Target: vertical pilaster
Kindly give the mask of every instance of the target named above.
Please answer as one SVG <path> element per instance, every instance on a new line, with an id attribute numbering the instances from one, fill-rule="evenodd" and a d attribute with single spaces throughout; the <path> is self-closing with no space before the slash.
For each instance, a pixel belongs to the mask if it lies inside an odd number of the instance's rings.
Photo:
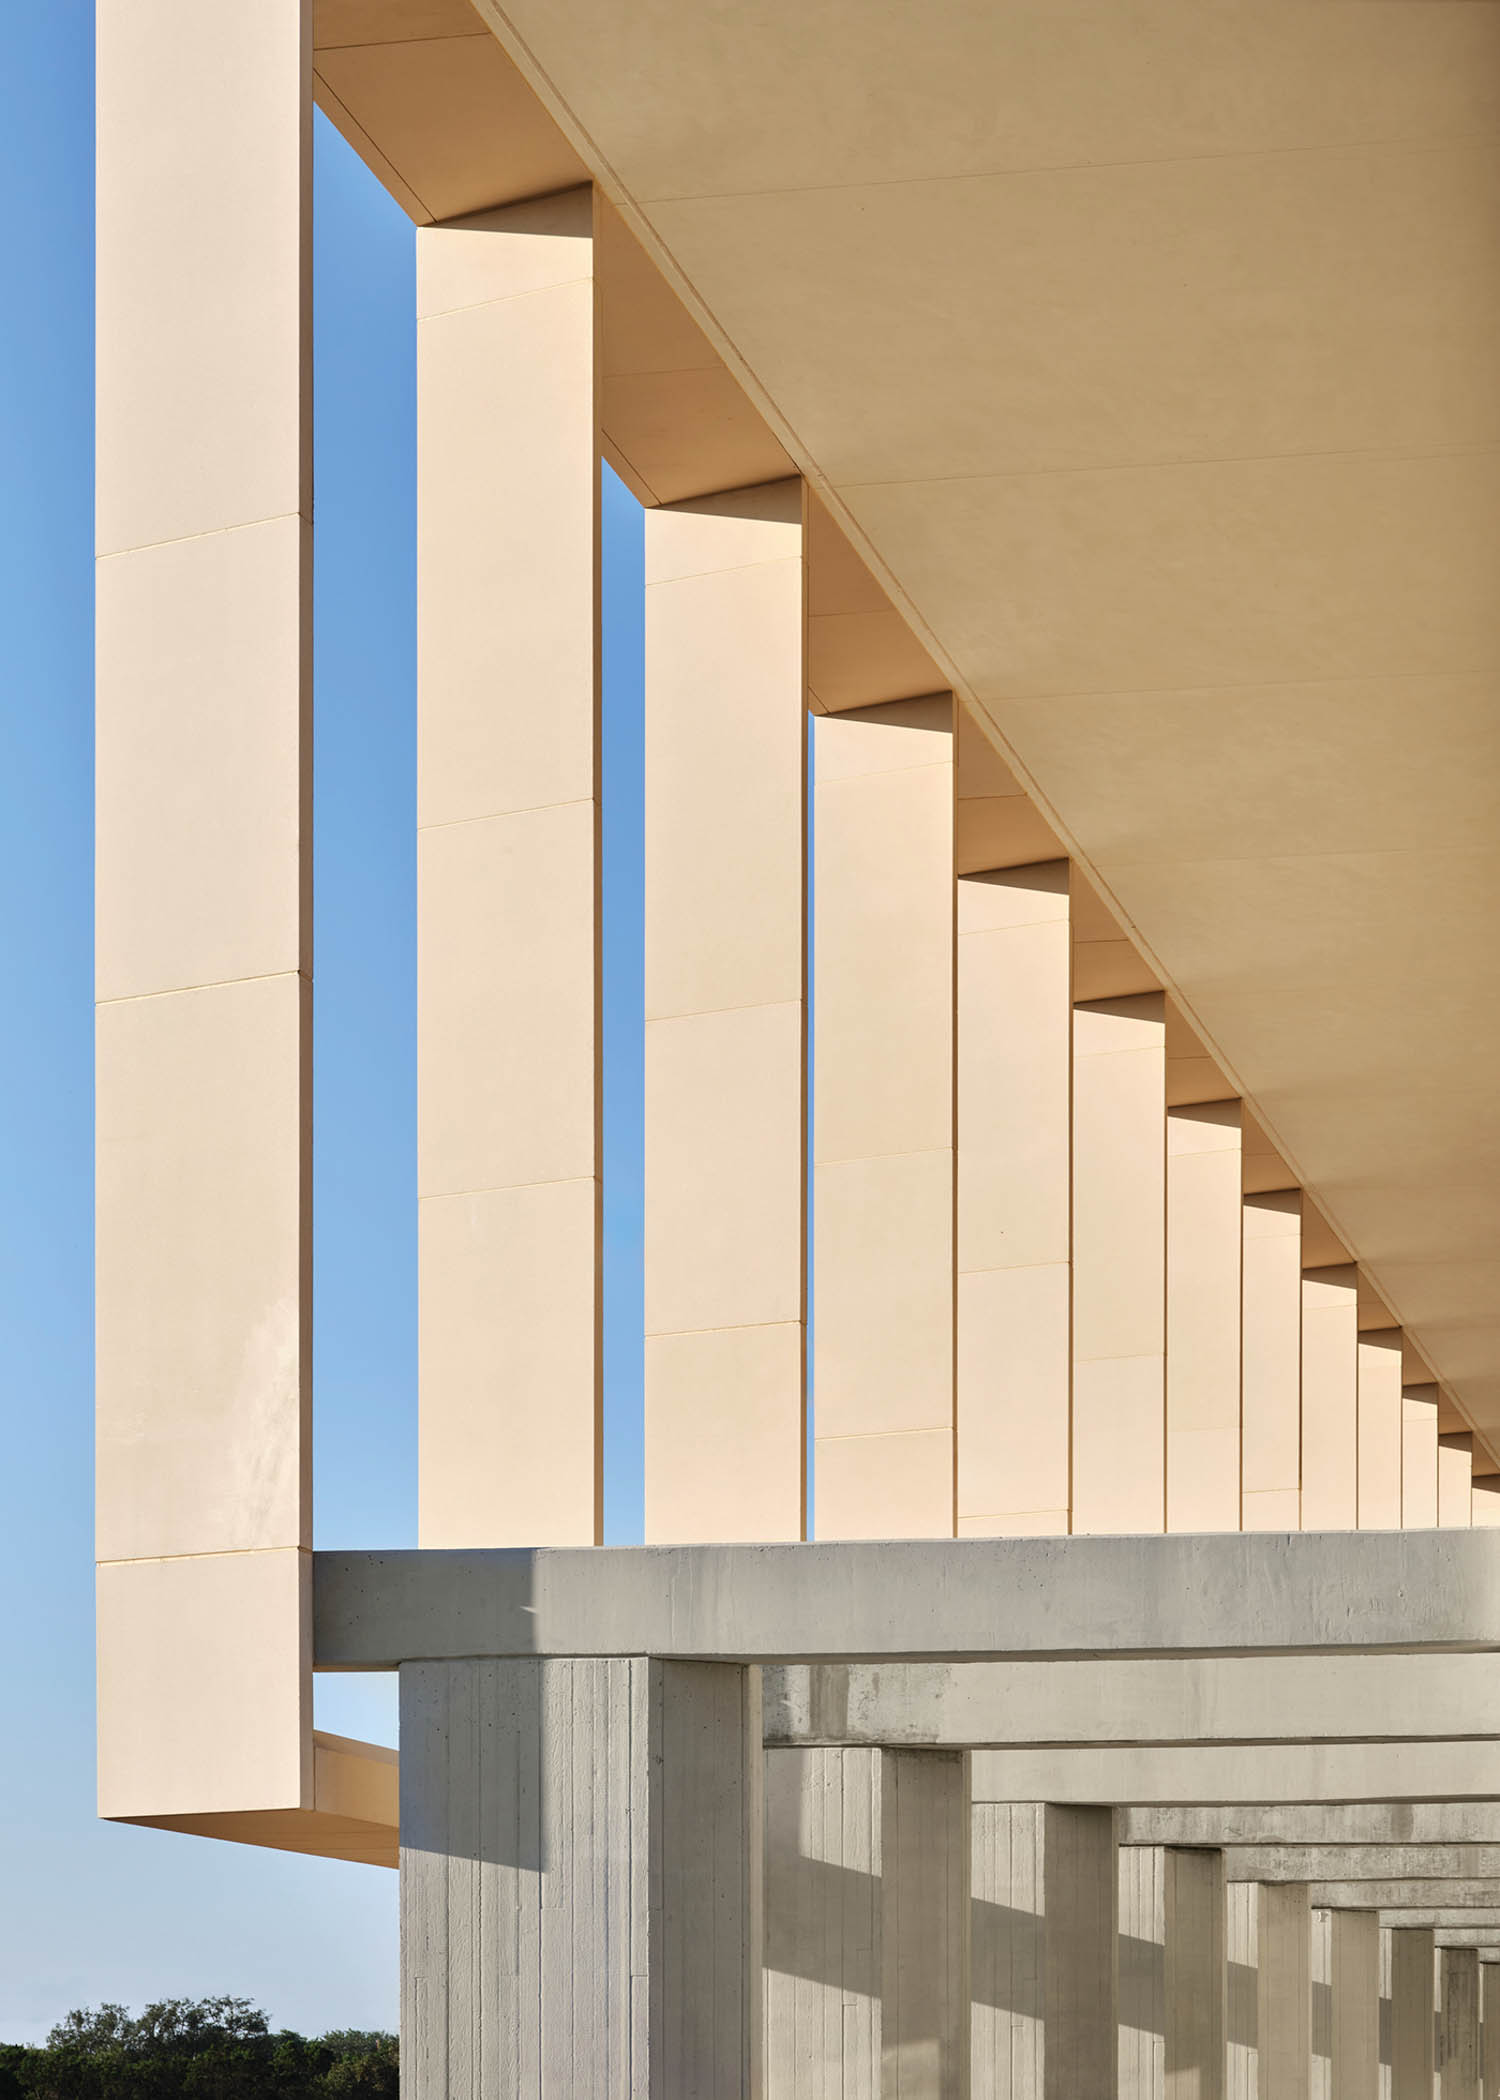
<path id="1" fill-rule="evenodd" d="M 1070 1347 L 1071 958 L 1068 863 L 1057 861 L 959 878 L 957 939 L 958 1219 L 957 1530 L 961 1536 L 1066 1533 L 1069 1528 Z"/>
<path id="2" fill-rule="evenodd" d="M 1228 2017 L 1228 2055 L 1226 2084 L 1229 2100 L 1256 2100 L 1259 2082 L 1259 1954 L 1258 1937 L 1259 1885 L 1251 1883 L 1233 1883 L 1227 1887 Z"/>
<path id="3" fill-rule="evenodd" d="M 1439 1953 L 1440 1985 L 1438 2068 L 1440 2100 L 1480 2100 L 1480 1981 L 1478 1951 L 1474 1948 L 1444 1948 Z"/>
<path id="4" fill-rule="evenodd" d="M 803 1536 L 805 890 L 802 491 L 793 480 L 661 508 L 645 513 L 645 1534 L 651 1541 L 793 1539 Z"/>
<path id="5" fill-rule="evenodd" d="M 1227 1895 L 1222 1852 L 1167 1848 L 1164 1855 L 1165 2025 L 1164 2100 L 1225 2100 L 1228 2035 L 1228 1982 Z"/>
<path id="6" fill-rule="evenodd" d="M 1165 1520 L 1166 1423 L 1165 1418 L 1166 1173 L 1165 1002 L 1162 993 L 1079 1004 L 1074 1014 L 1074 1241 L 1073 1528 L 1078 1533 L 1162 1531 Z"/>
<path id="7" fill-rule="evenodd" d="M 1332 2100 L 1372 2100 L 1378 2091 L 1380 2024 L 1380 1936 L 1376 1912 L 1335 1911 L 1332 1915 L 1330 1967 Z"/>
<path id="8" fill-rule="evenodd" d="M 1436 1385 L 1405 1386 L 1402 1395 L 1402 1495 L 1401 1516 L 1403 1528 L 1435 1528 L 1438 1523 L 1438 1390 Z"/>
<path id="9" fill-rule="evenodd" d="M 954 993 L 953 702 L 942 695 L 815 718 L 815 1092 L 814 1299 L 817 1534 L 822 1537 L 951 1536 L 954 1528 Z"/>
<path id="10" fill-rule="evenodd" d="M 881 1753 L 881 1945 L 882 1949 L 881 2100 L 967 2100 L 971 1974 L 969 1917 L 970 1815 L 967 1757 L 960 1753 L 894 1750 Z"/>
<path id="11" fill-rule="evenodd" d="M 1356 1529 L 1358 1505 L 1357 1273 L 1353 1264 L 1304 1271 L 1302 1279 L 1302 1528 L 1309 1529 Z"/>
<path id="12" fill-rule="evenodd" d="M 973 1810 L 973 2004 L 971 2088 L 974 2100 L 1115 2100 L 1119 2043 L 1118 1878 L 1113 1811 L 1099 1808 L 1065 1808 L 1038 1804 L 976 1803 Z"/>
<path id="13" fill-rule="evenodd" d="M 1399 1329 L 1359 1333 L 1358 1340 L 1358 1528 L 1396 1529 L 1401 1527 L 1402 1455 L 1402 1337 Z"/>
<path id="14" fill-rule="evenodd" d="M 1242 1148 L 1240 1102 L 1226 1101 L 1171 1108 L 1167 1114 L 1166 1529 L 1181 1531 L 1231 1531 L 1240 1529 L 1241 1459 Z"/>
<path id="15" fill-rule="evenodd" d="M 1248 1530 L 1294 1530 L 1300 1527 L 1301 1237 L 1301 1194 L 1297 1190 L 1245 1194 L 1243 1208 L 1243 1529 Z"/>
<path id="16" fill-rule="evenodd" d="M 1120 1846 L 1119 1851 L 1119 2057 L 1118 2080 L 1120 2100 L 1160 2100 L 1164 2092 L 1166 2017 L 1166 1848 L 1158 1846 Z"/>
<path id="17" fill-rule="evenodd" d="M 1440 1434 L 1438 1442 L 1437 1523 L 1442 1528 L 1469 1528 L 1473 1519 L 1472 1469 L 1473 1465 L 1473 1436 L 1466 1432 Z"/>
<path id="18" fill-rule="evenodd" d="M 1434 1935 L 1430 1928 L 1400 1927 L 1391 1931 L 1391 2100 L 1431 2100 L 1434 2088 Z"/>
<path id="19" fill-rule="evenodd" d="M 248 12 L 223 0 L 100 0 L 97 30 L 97 1370 L 100 1812 L 114 1817 L 310 1808 L 312 1780 L 310 1643 L 311 409 L 311 4 L 274 0 Z"/>
<path id="20" fill-rule="evenodd" d="M 1258 1890 L 1258 2100 L 1308 2100 L 1311 2070 L 1311 1914 L 1306 1884 L 1263 1884 Z"/>
<path id="21" fill-rule="evenodd" d="M 1310 2100 L 1332 2100 L 1332 2008 L 1333 1912 L 1321 1907 L 1312 1909 L 1310 1938 L 1311 1952 L 1311 2039 Z"/>
<path id="22" fill-rule="evenodd" d="M 593 198 L 587 187 L 418 232 L 418 1020 L 421 1376 L 419 1523 L 423 1546 L 592 1543 L 600 1534 L 602 1491 L 599 1444 L 598 486 Z"/>
<path id="23" fill-rule="evenodd" d="M 587 2092 L 650 2100 L 698 2100 L 706 2092 L 749 2100 L 759 2047 L 759 1716 L 755 1673 L 734 1666 L 622 1660 L 421 1662 L 402 1666 L 402 2089 L 420 2100 L 562 2100 Z"/>

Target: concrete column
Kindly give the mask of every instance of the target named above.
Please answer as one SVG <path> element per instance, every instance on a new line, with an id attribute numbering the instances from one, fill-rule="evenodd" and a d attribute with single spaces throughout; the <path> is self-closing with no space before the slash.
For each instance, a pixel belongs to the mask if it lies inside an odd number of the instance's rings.
<path id="1" fill-rule="evenodd" d="M 585 188 L 418 231 L 418 1165 L 420 1264 L 419 1536 L 424 1547 L 592 1543 L 600 1536 L 598 1170 L 598 481 L 592 192 Z"/>
<path id="2" fill-rule="evenodd" d="M 1256 2100 L 1259 2080 L 1259 1953 L 1258 1932 L 1259 1886 L 1247 1883 L 1231 1883 L 1226 1891 L 1226 1917 L 1228 2032 L 1226 2088 L 1230 2100 Z"/>
<path id="3" fill-rule="evenodd" d="M 1209 1531 L 1240 1529 L 1241 1432 L 1242 1174 L 1240 1102 L 1220 1101 L 1171 1108 L 1167 1117 L 1166 1452 L 1166 1529 Z"/>
<path id="4" fill-rule="evenodd" d="M 1440 1434 L 1438 1453 L 1438 1525 L 1443 1528 L 1468 1528 L 1472 1522 L 1472 1503 L 1473 1436 L 1466 1433 Z"/>
<path id="5" fill-rule="evenodd" d="M 1310 1943 L 1311 1955 L 1310 1980 L 1311 2001 L 1310 2032 L 1311 2037 L 1310 2100 L 1332 2100 L 1332 1942 L 1333 1912 L 1327 1906 L 1314 1906 L 1311 1913 Z"/>
<path id="6" fill-rule="evenodd" d="M 1500 2100 L 1500 1962 L 1482 1961 L 1480 1967 L 1481 2022 L 1481 2089 L 1484 2100 Z"/>
<path id="7" fill-rule="evenodd" d="M 1372 2100 L 1378 2091 L 1380 2023 L 1380 1939 L 1377 1914 L 1372 1911 L 1336 1911 L 1331 1914 L 1330 1982 L 1331 2100 Z"/>
<path id="8" fill-rule="evenodd" d="M 1069 1528 L 1070 1351 L 1071 960 L 1068 862 L 1052 862 L 961 877 L 958 884 L 957 994 L 958 1154 L 958 1375 L 957 1528 L 960 1535 L 1065 1534 Z"/>
<path id="9" fill-rule="evenodd" d="M 1301 1342 L 1301 1196 L 1298 1190 L 1246 1194 L 1243 1207 L 1243 1529 L 1248 1530 L 1294 1530 L 1300 1527 L 1301 1430 L 1300 1425 Z"/>
<path id="10" fill-rule="evenodd" d="M 972 2093 L 975 2100 L 1115 2100 L 1119 2041 L 1118 1875 L 1112 1810 L 976 1802 L 973 1809 L 972 1964 Z"/>
<path id="11" fill-rule="evenodd" d="M 402 2082 L 416 2100 L 572 2100 L 581 2093 L 630 2095 L 636 2100 L 700 2100 L 705 2093 L 750 2100 L 759 2074 L 760 1722 L 756 1673 L 730 1665 L 621 1660 L 416 1662 L 401 1667 Z"/>
<path id="12" fill-rule="evenodd" d="M 1431 1928 L 1402 1927 L 1391 1931 L 1391 2051 L 1392 2073 L 1391 2100 L 1432 2100 L 1434 2085 L 1434 1937 Z"/>
<path id="13" fill-rule="evenodd" d="M 1080 1004 L 1074 1015 L 1074 1278 L 1073 1529 L 1078 1533 L 1162 1531 L 1165 1520 L 1165 1208 L 1166 1184 L 1165 1000 L 1159 993 Z"/>
<path id="14" fill-rule="evenodd" d="M 1443 1947 L 1439 1953 L 1440 1991 L 1438 2062 L 1440 2100 L 1480 2100 L 1480 1974 L 1477 1948 Z"/>
<path id="15" fill-rule="evenodd" d="M 815 1192 L 813 1288 L 815 1331 L 816 1532 L 822 1538 L 951 1536 L 954 1528 L 954 997 L 953 702 L 944 695 L 815 718 Z"/>
<path id="16" fill-rule="evenodd" d="M 1304 1271 L 1302 1279 L 1302 1529 L 1354 1529 L 1358 1521 L 1357 1272 L 1352 1264 Z"/>
<path id="17" fill-rule="evenodd" d="M 1311 1914 L 1307 1884 L 1261 1884 L 1258 1893 L 1258 2100 L 1308 2100 L 1311 2074 Z"/>
<path id="18" fill-rule="evenodd" d="M 1118 2087 L 1121 2100 L 1160 2100 L 1164 2090 L 1165 2016 L 1165 1849 L 1157 1846 L 1121 1847 L 1119 1851 L 1119 2052 Z"/>
<path id="19" fill-rule="evenodd" d="M 1227 2074 L 1228 2012 L 1227 1891 L 1221 1852 L 1164 1848 L 1165 2037 L 1164 2100 L 1224 2100 Z"/>
<path id="20" fill-rule="evenodd" d="M 97 1502 L 100 1812 L 276 1841 L 265 1819 L 311 1807 L 313 1782 L 309 1637 L 311 1010 L 311 0 L 271 0 L 250 11 L 221 0 L 100 0 L 97 28 Z"/>
<path id="21" fill-rule="evenodd" d="M 1399 1328 L 1359 1333 L 1357 1346 L 1358 1418 L 1358 1522 L 1360 1528 L 1397 1529 L 1401 1526 L 1402 1446 L 1402 1336 Z"/>
<path id="22" fill-rule="evenodd" d="M 802 666 L 802 485 L 793 479 L 645 512 L 645 1524 L 650 1541 L 799 1539 L 804 1533 L 804 1424 L 805 707 Z"/>
<path id="23" fill-rule="evenodd" d="M 766 2100 L 836 2100 L 878 2093 L 888 2100 L 960 2100 L 967 2091 L 968 2006 L 968 1808 L 966 1760 L 959 1754 L 837 1749 L 771 1750 L 766 1757 Z"/>
<path id="24" fill-rule="evenodd" d="M 1402 1523 L 1405 1528 L 1435 1528 L 1438 1523 L 1438 1390 L 1436 1385 L 1405 1386 L 1402 1396 Z"/>

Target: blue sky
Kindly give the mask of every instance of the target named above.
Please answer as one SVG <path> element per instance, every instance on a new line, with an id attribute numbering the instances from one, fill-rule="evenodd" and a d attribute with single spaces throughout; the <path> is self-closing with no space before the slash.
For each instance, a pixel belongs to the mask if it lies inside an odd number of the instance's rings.
<path id="1" fill-rule="evenodd" d="M 0 1032 L 0 1341 L 9 1466 L 0 1478 L 0 1567 L 7 1601 L 6 1708 L 0 1732 L 0 2040 L 38 2039 L 70 2006 L 222 1991 L 250 1996 L 274 2021 L 308 2030 L 396 2023 L 396 1878 L 391 1873 L 98 1823 L 93 1815 L 93 1629 L 91 1580 L 92 0 L 52 0 L 7 22 L 7 65 L 0 70 L 0 159 L 9 200 L 10 295 L 0 324 L 0 954 L 8 993 Z M 414 1543 L 415 1451 L 413 229 L 334 133 L 319 119 L 315 211 L 317 473 L 315 1250 L 317 1540 L 321 1546 Z M 624 490 L 605 487 L 606 1522 L 612 1539 L 640 1537 L 640 767 L 641 515 Z M 391 1680 L 331 1678 L 319 1684 L 319 1722 L 392 1741 L 396 1724 Z"/>

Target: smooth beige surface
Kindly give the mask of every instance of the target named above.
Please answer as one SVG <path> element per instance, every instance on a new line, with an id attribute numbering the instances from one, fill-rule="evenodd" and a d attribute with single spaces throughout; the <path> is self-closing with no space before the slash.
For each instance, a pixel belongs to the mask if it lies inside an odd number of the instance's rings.
<path id="1" fill-rule="evenodd" d="M 1472 1479 L 1473 1437 L 1462 1434 L 1440 1436 L 1438 1456 L 1438 1523 L 1443 1528 L 1468 1527 L 1472 1521 Z"/>
<path id="2" fill-rule="evenodd" d="M 1240 1529 L 1241 1518 L 1241 1391 L 1242 1201 L 1241 1110 L 1237 1100 L 1169 1108 L 1166 1143 L 1166 1529 L 1195 1531 Z"/>
<path id="3" fill-rule="evenodd" d="M 952 707 L 947 695 L 814 719 L 815 813 L 814 1307 L 817 1536 L 878 1536 L 898 1514 L 893 1535 L 940 1536 L 953 1534 L 954 1132 L 953 1037 L 954 935 Z M 897 1480 L 890 1452 L 852 1453 L 848 1439 L 908 1437 L 916 1432 L 922 1456 Z M 948 1445 L 947 1468 L 930 1463 L 939 1438 Z M 845 1446 L 823 1462 L 828 1438 Z"/>
<path id="4" fill-rule="evenodd" d="M 646 515 L 644 1088 L 645 1536 L 653 1542 L 803 1536 L 805 896 L 802 489 L 785 481 Z"/>
<path id="5" fill-rule="evenodd" d="M 959 879 L 957 915 L 957 1022 L 958 1520 L 964 1532 L 1068 1530 L 1070 1399 L 1070 1165 L 1071 985 L 1067 863 L 1051 863 Z"/>
<path id="6" fill-rule="evenodd" d="M 1357 1344 L 1358 1445 L 1358 1528 L 1395 1529 L 1401 1526 L 1402 1453 L 1402 1386 L 1401 1335 L 1395 1329 L 1359 1333 Z"/>
<path id="7" fill-rule="evenodd" d="M 1402 1398 L 1402 1523 L 1405 1528 L 1429 1528 L 1438 1525 L 1438 1392 L 1435 1386 L 1405 1387 Z"/>
<path id="8" fill-rule="evenodd" d="M 1073 1102 L 1073 1530 L 1080 1532 L 1138 1532 L 1164 1529 L 1166 1456 L 1165 1388 L 1166 1184 L 1165 1017 L 1160 994 L 1078 1005 L 1074 1015 Z"/>
<path id="9" fill-rule="evenodd" d="M 598 1170 L 598 488 L 592 196 L 586 188 L 418 233 L 418 1166 L 421 1284 L 420 1536 L 425 1545 L 590 1543 L 600 1524 Z"/>
<path id="10" fill-rule="evenodd" d="M 1302 1523 L 1304 1529 L 1351 1529 L 1358 1523 L 1357 1275 L 1351 1266 L 1305 1269 L 1302 1282 Z"/>
<path id="11" fill-rule="evenodd" d="M 1295 1190 L 1245 1195 L 1243 1207 L 1243 1526 L 1244 1530 L 1282 1530 L 1300 1528 L 1301 1232 L 1302 1197 Z"/>
<path id="12" fill-rule="evenodd" d="M 1500 508 L 1491 371 L 1500 300 L 1494 153 L 1500 22 L 1480 5 L 1157 0 L 1091 12 L 958 0 L 940 12 L 758 0 L 729 19 L 667 0 L 624 13 L 597 0 L 484 0 L 482 11 L 694 308 L 952 683 L 986 713 L 1064 840 L 1098 874 L 1230 1078 L 1458 1398 L 1482 1422 L 1500 1418 L 1495 1104 L 1486 1066 L 1496 999 L 1487 956 L 1497 894 L 1494 700 L 1500 625 L 1491 572 Z"/>

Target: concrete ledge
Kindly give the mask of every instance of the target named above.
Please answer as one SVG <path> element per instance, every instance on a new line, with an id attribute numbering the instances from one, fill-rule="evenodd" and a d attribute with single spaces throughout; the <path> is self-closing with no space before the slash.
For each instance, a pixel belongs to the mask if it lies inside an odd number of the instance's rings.
<path id="1" fill-rule="evenodd" d="M 322 1553 L 315 1557 L 314 1666 L 325 1669 L 391 1668 L 408 1659 L 516 1655 L 649 1655 L 701 1660 L 789 1661 L 1400 1651 L 1500 1649 L 1500 1532 L 1434 1532 L 915 1541 L 829 1544 Z"/>

